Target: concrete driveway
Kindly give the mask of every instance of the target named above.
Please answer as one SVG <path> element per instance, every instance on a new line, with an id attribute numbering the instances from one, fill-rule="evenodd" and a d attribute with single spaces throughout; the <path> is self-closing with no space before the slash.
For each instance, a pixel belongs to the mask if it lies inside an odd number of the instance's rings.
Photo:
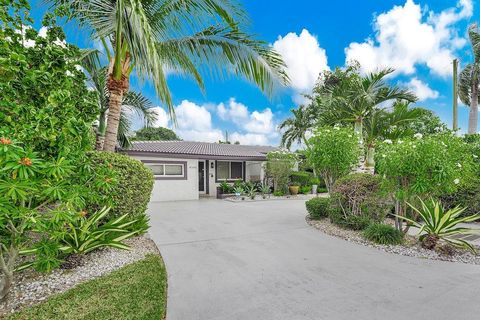
<path id="1" fill-rule="evenodd" d="M 218 200 L 201 200 L 197 201 L 151 203 L 149 209 L 151 220 L 151 236 L 160 248 L 168 271 L 168 303 L 167 320 L 209 320 L 213 319 L 274 320 L 326 319 L 330 320 L 355 319 L 402 319 L 471 320 L 480 318 L 480 266 L 425 260 L 386 253 L 326 235 L 306 225 L 304 201 L 298 200 L 235 203 Z"/>

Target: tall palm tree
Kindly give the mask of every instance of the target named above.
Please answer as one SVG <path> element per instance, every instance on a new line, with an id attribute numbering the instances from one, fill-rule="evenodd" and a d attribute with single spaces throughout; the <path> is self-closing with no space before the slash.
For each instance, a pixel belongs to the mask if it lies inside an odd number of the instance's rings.
<path id="1" fill-rule="evenodd" d="M 85 55 L 82 61 L 82 65 L 87 73 L 88 77 L 89 87 L 93 89 L 96 94 L 96 100 L 99 110 L 98 127 L 96 131 L 96 150 L 102 150 L 104 142 L 107 120 L 107 116 L 109 112 L 109 107 L 110 93 L 107 87 L 107 68 L 100 66 L 97 52 L 93 51 Z M 131 117 L 135 115 L 144 121 L 144 126 L 149 127 L 156 119 L 156 114 L 151 109 L 153 105 L 150 100 L 138 92 L 130 90 L 123 95 L 121 106 L 121 110 L 117 138 L 117 142 L 123 149 L 131 145 L 129 137 L 131 132 Z"/>
<path id="2" fill-rule="evenodd" d="M 73 16 L 93 30 L 93 37 L 102 42 L 106 50 L 110 64 L 108 71 L 107 86 L 110 93 L 108 118 L 106 130 L 104 151 L 114 151 L 119 123 L 121 106 L 124 93 L 128 91 L 130 74 L 134 71 L 140 78 L 152 80 L 158 97 L 168 107 L 170 115 L 174 119 L 174 111 L 170 92 L 167 84 L 165 70 L 181 75 L 192 77 L 203 90 L 204 86 L 202 75 L 205 71 L 216 78 L 222 78 L 228 75 L 242 76 L 253 83 L 270 96 L 277 83 L 287 84 L 288 80 L 282 58 L 263 41 L 257 41 L 240 29 L 248 19 L 242 8 L 231 0 L 51 0 L 58 4 L 66 4 L 73 10 Z"/>
<path id="3" fill-rule="evenodd" d="M 306 138 L 306 134 L 313 126 L 315 122 L 315 118 L 309 108 L 305 106 L 299 106 L 299 108 L 291 110 L 293 117 L 288 118 L 283 121 L 279 126 L 279 130 L 284 130 L 281 141 L 281 145 L 289 149 L 294 142 L 303 143 L 308 147 L 308 142 Z"/>
<path id="4" fill-rule="evenodd" d="M 480 35 L 477 23 L 475 23 L 469 26 L 468 32 L 474 58 L 474 62 L 466 65 L 464 69 L 460 72 L 458 86 L 459 84 L 459 96 L 461 101 L 465 104 L 470 106 L 468 126 L 468 134 L 474 134 L 477 132 L 478 120 L 478 113 L 479 87 L 480 79 L 479 81 L 480 61 Z"/>

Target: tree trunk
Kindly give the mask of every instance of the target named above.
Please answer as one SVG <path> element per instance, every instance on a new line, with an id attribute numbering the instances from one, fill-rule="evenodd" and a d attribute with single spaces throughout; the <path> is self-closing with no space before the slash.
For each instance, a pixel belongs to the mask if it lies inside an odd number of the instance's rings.
<path id="1" fill-rule="evenodd" d="M 3 274 L 0 278 L 0 301 L 4 300 L 10 291 L 11 287 L 13 283 L 13 275 L 15 264 L 18 254 L 18 250 L 13 246 L 11 246 L 8 252 L 8 259 L 9 260 L 5 261 L 5 254 L 1 252 L 0 261 L 0 269 Z"/>
<path id="2" fill-rule="evenodd" d="M 361 118 L 357 118 L 355 121 L 354 128 L 354 132 L 358 134 L 359 138 L 359 142 L 362 146 L 363 144 L 363 119 Z"/>
<path id="3" fill-rule="evenodd" d="M 469 115 L 468 134 L 474 134 L 477 132 L 478 120 L 478 81 L 473 81 L 471 91 L 470 108 Z"/>
<path id="4" fill-rule="evenodd" d="M 112 90 L 109 84 L 110 95 L 109 100 L 109 110 L 103 150 L 110 152 L 114 152 L 117 141 L 117 136 L 120 118 L 121 112 L 121 106 L 122 104 L 124 91 L 120 88 L 116 88 L 114 84 Z M 114 82 L 115 80 L 111 81 Z"/>

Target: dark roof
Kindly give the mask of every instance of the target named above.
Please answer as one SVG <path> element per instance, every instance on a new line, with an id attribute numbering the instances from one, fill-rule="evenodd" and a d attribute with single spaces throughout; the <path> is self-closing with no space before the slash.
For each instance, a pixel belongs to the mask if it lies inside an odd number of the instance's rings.
<path id="1" fill-rule="evenodd" d="M 162 156 L 186 156 L 189 158 L 195 158 L 193 157 L 204 158 L 208 157 L 212 159 L 230 158 L 264 160 L 268 152 L 277 150 L 277 148 L 269 146 L 253 146 L 247 145 L 225 144 L 200 142 L 182 141 L 133 141 L 131 147 L 127 150 L 122 150 L 129 154 L 141 153 L 162 154 Z"/>

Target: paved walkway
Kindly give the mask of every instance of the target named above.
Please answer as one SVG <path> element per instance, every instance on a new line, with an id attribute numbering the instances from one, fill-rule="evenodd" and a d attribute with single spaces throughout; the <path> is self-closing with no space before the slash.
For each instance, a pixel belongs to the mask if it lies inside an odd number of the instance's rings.
<path id="1" fill-rule="evenodd" d="M 305 224 L 304 202 L 299 200 L 235 203 L 218 200 L 151 203 L 149 210 L 151 218 L 151 236 L 159 247 L 165 261 L 169 276 L 167 320 L 300 320 L 304 319 L 327 320 L 402 319 L 471 320 L 480 318 L 480 266 L 425 260 L 386 253 L 325 235 Z"/>

